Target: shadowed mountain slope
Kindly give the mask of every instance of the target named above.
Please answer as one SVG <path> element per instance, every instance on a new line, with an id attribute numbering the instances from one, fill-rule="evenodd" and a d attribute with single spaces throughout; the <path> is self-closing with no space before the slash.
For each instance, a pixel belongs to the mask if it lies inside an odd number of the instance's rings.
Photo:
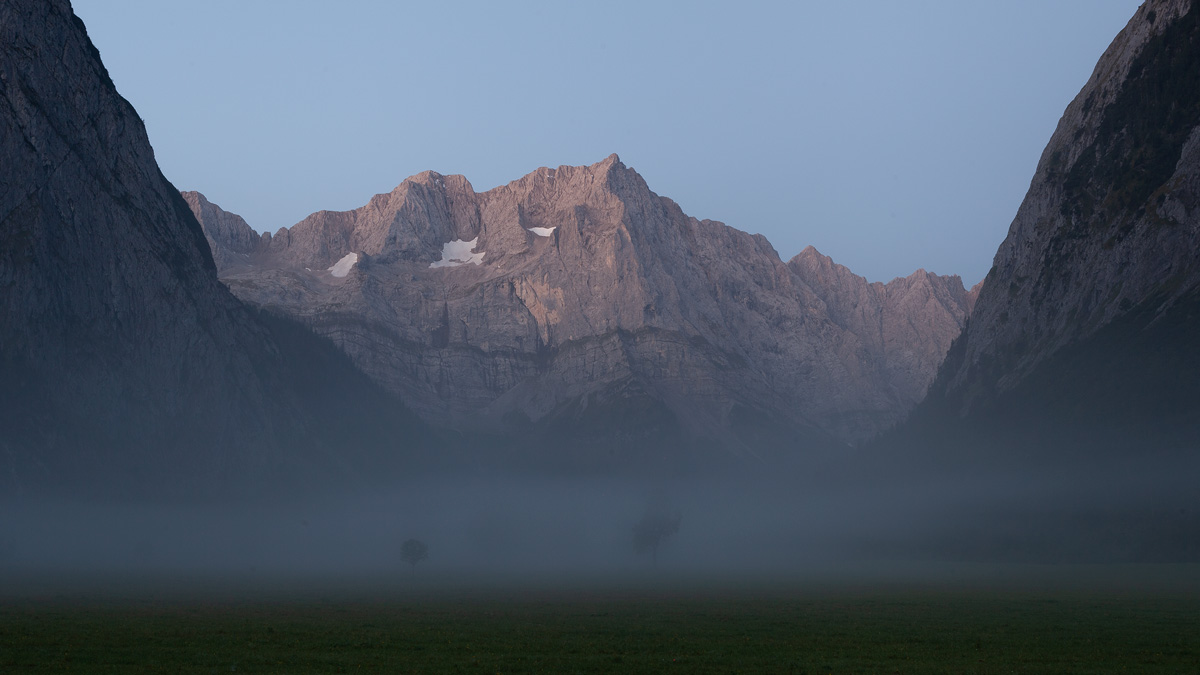
<path id="1" fill-rule="evenodd" d="M 409 450 L 420 427 L 401 405 L 360 374 L 336 348 L 295 323 L 242 305 L 218 280 L 204 234 L 185 202 L 160 172 L 137 112 L 117 93 L 83 25 L 64 0 L 2 0 L 0 8 L 0 252 L 0 481 L 7 489 L 26 490 L 53 487 L 82 491 L 176 494 L 217 491 L 281 481 L 340 481 L 392 463 Z"/>
<path id="2" fill-rule="evenodd" d="M 995 444 L 1012 453 L 1095 453 L 1105 449 L 1141 455 L 1171 448 L 1193 453 L 1200 436 L 1200 266 L 1200 16 L 1192 1 L 1152 0 L 1143 5 L 1102 56 L 1091 78 L 1067 109 L 1042 156 L 1030 188 L 995 259 L 963 335 L 955 342 L 932 388 L 904 434 L 947 439 L 949 445 L 979 448 Z"/>

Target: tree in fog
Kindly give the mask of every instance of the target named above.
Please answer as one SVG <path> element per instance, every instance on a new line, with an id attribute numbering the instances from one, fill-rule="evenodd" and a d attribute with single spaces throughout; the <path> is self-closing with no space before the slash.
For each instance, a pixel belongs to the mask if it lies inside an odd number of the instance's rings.
<path id="1" fill-rule="evenodd" d="M 417 539 L 408 539 L 401 545 L 401 558 L 410 565 L 415 576 L 415 566 L 420 562 L 428 558 L 428 548 L 425 543 Z"/>
<path id="2" fill-rule="evenodd" d="M 677 511 L 672 513 L 663 508 L 649 508 L 643 515 L 639 522 L 633 527 L 633 542 L 635 551 L 639 554 L 650 553 L 654 566 L 657 567 L 657 555 L 660 544 L 680 530 L 681 514 Z"/>

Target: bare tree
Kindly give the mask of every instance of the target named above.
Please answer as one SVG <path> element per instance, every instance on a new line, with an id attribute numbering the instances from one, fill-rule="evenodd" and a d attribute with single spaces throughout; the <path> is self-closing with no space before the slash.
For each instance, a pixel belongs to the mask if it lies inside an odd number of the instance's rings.
<path id="1" fill-rule="evenodd" d="M 639 554 L 650 553 L 655 567 L 657 566 L 657 553 L 660 545 L 671 536 L 678 532 L 681 521 L 681 515 L 678 511 L 670 512 L 666 509 L 661 507 L 650 507 L 643 515 L 641 519 L 633 528 L 633 542 L 635 551 Z"/>
<path id="2" fill-rule="evenodd" d="M 405 562 L 410 564 L 413 573 L 415 576 L 415 568 L 418 563 L 428 558 L 428 546 L 423 542 L 417 539 L 408 539 L 401 545 L 401 556 Z"/>

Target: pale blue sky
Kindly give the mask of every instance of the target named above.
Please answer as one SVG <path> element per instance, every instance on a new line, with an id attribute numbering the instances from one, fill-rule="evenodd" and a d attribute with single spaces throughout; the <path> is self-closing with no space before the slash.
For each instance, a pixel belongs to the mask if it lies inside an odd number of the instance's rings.
<path id="1" fill-rule="evenodd" d="M 687 213 L 766 235 L 786 260 L 810 244 L 872 280 L 887 280 L 923 268 L 962 275 L 968 286 L 983 277 L 1031 179 L 1038 158 L 1065 106 L 1085 82 L 1100 54 L 1137 8 L 1137 0 L 1078 0 L 782 2 L 466 2 L 444 3 L 215 0 L 73 0 L 118 87 L 144 117 L 163 172 L 181 189 L 197 189 L 263 231 L 291 225 L 317 209 L 351 209 L 424 169 L 464 174 L 480 192 L 543 166 L 592 163 L 615 151 L 657 192 L 677 200 Z"/>

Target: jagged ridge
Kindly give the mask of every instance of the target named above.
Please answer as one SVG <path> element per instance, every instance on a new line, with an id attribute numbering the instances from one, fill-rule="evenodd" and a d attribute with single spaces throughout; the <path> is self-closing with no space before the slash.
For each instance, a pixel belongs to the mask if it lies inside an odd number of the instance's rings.
<path id="1" fill-rule="evenodd" d="M 476 193 L 464 177 L 425 172 L 350 212 L 321 212 L 259 241 L 252 256 L 222 268 L 221 276 L 241 299 L 296 315 L 343 347 L 366 372 L 407 401 L 430 422 L 507 433 L 526 424 L 547 424 L 562 414 L 576 415 L 590 396 L 627 387 L 662 403 L 685 435 L 751 453 L 755 429 L 774 428 L 790 439 L 828 437 L 857 443 L 891 424 L 919 399 L 972 301 L 958 278 L 921 273 L 886 284 L 871 284 L 806 252 L 785 265 L 767 240 L 712 221 L 690 218 L 672 201 L 654 194 L 639 175 L 613 155 L 592 166 L 545 168 L 485 193 Z M 431 268 L 452 241 L 473 242 L 480 263 Z M 221 252 L 220 222 L 206 215 L 206 201 L 197 193 L 184 193 Z M 349 253 L 359 256 L 346 278 L 333 277 L 327 270 Z M 236 241 L 252 240 L 245 227 Z"/>

